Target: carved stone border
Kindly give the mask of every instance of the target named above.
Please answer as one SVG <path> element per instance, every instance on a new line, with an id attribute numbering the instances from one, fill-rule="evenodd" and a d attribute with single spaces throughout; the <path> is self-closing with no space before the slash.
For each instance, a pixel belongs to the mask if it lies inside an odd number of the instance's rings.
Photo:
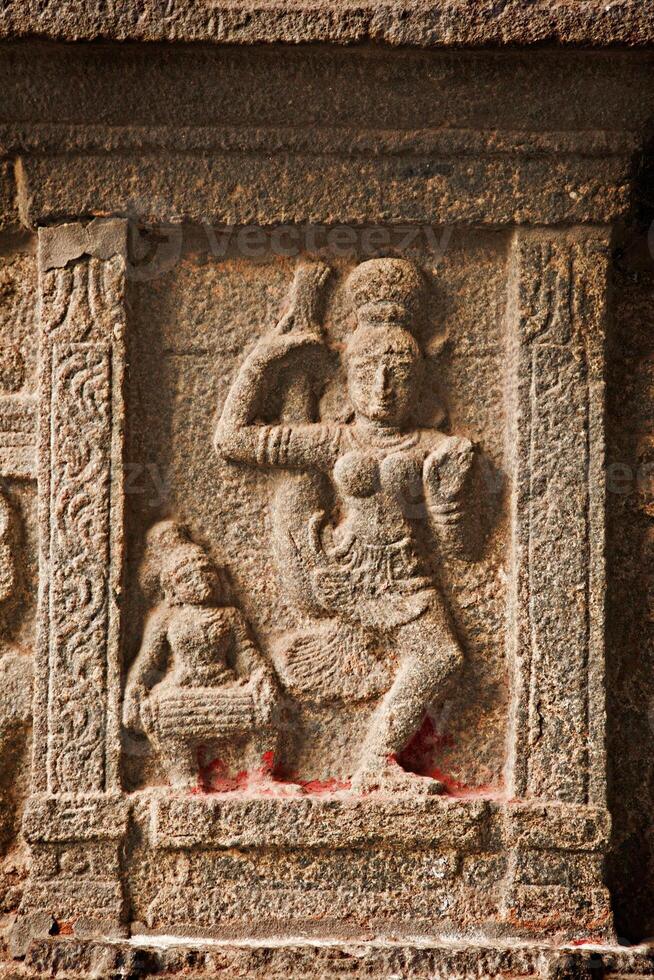
<path id="1" fill-rule="evenodd" d="M 577 228 L 565 232 L 520 230 L 515 234 L 510 262 L 508 320 L 510 351 L 509 453 L 513 470 L 512 531 L 513 591 L 511 599 L 510 660 L 515 666 L 512 734 L 508 772 L 512 796 L 576 803 L 605 804 L 604 604 L 605 592 L 604 559 L 604 350 L 606 326 L 609 237 L 607 230 Z"/>
<path id="2" fill-rule="evenodd" d="M 26 836 L 32 845 L 32 871 L 13 935 L 18 949 L 35 933 L 55 932 L 73 921 L 76 935 L 116 932 L 123 914 L 117 843 L 125 830 L 126 808 L 120 794 L 119 760 L 120 640 L 120 596 L 123 567 L 123 481 L 125 329 L 126 221 L 97 219 L 87 224 L 75 223 L 40 229 L 38 256 L 39 292 L 39 408 L 38 469 L 40 556 L 39 606 L 34 705 L 33 792 L 25 817 Z"/>
<path id="3" fill-rule="evenodd" d="M 515 232 L 510 259 L 507 322 L 509 334 L 509 456 L 513 468 L 512 527 L 512 585 L 509 603 L 509 663 L 514 673 L 507 773 L 509 795 L 527 801 L 559 801 L 564 825 L 606 807 L 604 616 L 605 591 L 604 352 L 607 319 L 609 231 L 579 227 L 566 230 L 520 230 Z M 506 836 L 511 853 L 504 895 L 504 916 L 513 923 L 546 920 L 552 908 L 566 905 L 574 890 L 554 886 L 561 844 L 537 842 L 514 833 L 515 816 L 508 810 Z M 586 868 L 584 885 L 589 907 L 584 923 L 589 933 L 612 938 L 612 922 L 600 863 Z"/>

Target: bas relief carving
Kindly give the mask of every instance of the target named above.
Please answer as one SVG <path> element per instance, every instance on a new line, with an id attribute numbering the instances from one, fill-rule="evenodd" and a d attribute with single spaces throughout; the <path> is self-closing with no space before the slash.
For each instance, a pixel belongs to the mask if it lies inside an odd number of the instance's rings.
<path id="1" fill-rule="evenodd" d="M 423 354 L 412 329 L 421 314 L 426 285 L 417 267 L 405 260 L 390 258 L 365 261 L 350 273 L 346 285 L 353 315 L 353 330 L 343 353 L 353 418 L 338 424 L 317 419 L 317 392 L 330 359 L 319 323 L 321 295 L 331 270 L 319 263 L 298 266 L 286 314 L 245 360 L 226 400 L 214 435 L 218 454 L 256 469 L 284 471 L 272 503 L 278 573 L 300 604 L 315 611 L 322 621 L 316 631 L 294 634 L 274 658 L 279 684 L 252 642 L 240 612 L 220 603 L 217 572 L 206 554 L 170 520 L 151 529 L 146 550 L 148 574 L 156 573 L 163 598 L 147 619 L 141 649 L 129 675 L 124 707 L 125 726 L 146 731 L 174 787 L 194 786 L 198 777 L 198 756 L 212 743 L 246 737 L 258 738 L 262 757 L 285 769 L 273 723 L 282 685 L 290 712 L 295 699 L 359 701 L 377 698 L 350 782 L 354 791 L 382 790 L 432 794 L 444 790 L 438 779 L 405 772 L 397 758 L 420 726 L 431 703 L 442 696 L 463 662 L 463 652 L 438 581 L 438 563 L 468 553 L 471 540 L 466 501 L 476 451 L 469 439 L 414 425 L 412 418 L 422 382 Z"/>
<path id="2" fill-rule="evenodd" d="M 421 384 L 423 355 L 410 327 L 420 312 L 424 283 L 417 269 L 408 261 L 388 258 L 363 262 L 349 276 L 347 288 L 356 322 L 344 352 L 353 420 L 342 425 L 287 419 L 281 425 L 256 423 L 269 386 L 285 362 L 301 359 L 324 344 L 317 325 L 290 310 L 272 335 L 264 338 L 246 360 L 227 399 L 215 436 L 217 451 L 248 465 L 325 475 L 327 484 L 318 510 L 307 510 L 305 526 L 292 541 L 311 599 L 341 632 L 341 643 L 349 633 L 372 641 L 384 635 L 393 667 L 390 686 L 373 717 L 361 751 L 352 787 L 362 790 L 378 788 L 440 791 L 439 781 L 404 773 L 396 758 L 421 723 L 428 706 L 453 677 L 463 657 L 446 605 L 424 557 L 425 547 L 438 546 L 444 555 L 465 545 L 461 532 L 464 492 L 473 461 L 473 446 L 468 440 L 412 425 L 411 415 Z M 312 680 L 318 688 L 338 684 L 319 640 L 296 643 L 283 660 L 282 672 L 292 688 Z M 320 288 L 324 278 L 310 266 L 296 273 L 305 290 Z"/>
<path id="3" fill-rule="evenodd" d="M 183 393 L 203 464 L 175 484 L 178 497 L 128 510 L 125 537 L 130 555 L 144 545 L 138 585 L 109 529 L 123 528 L 123 406 L 122 365 L 135 351 L 127 327 L 123 252 L 108 253 L 101 242 L 67 266 L 41 269 L 40 491 L 46 547 L 47 657 L 37 669 L 35 743 L 43 761 L 38 787 L 28 802 L 23 827 L 33 860 L 18 920 L 16 950 L 33 934 L 123 935 L 127 924 L 172 935 L 242 935 L 243 923 L 312 931 L 347 928 L 453 930 L 490 922 L 519 932 L 539 901 L 546 934 L 551 892 L 543 881 L 567 848 L 586 877 L 564 895 L 563 922 L 574 921 L 592 889 L 592 923 L 607 915 L 597 859 L 604 846 L 603 811 L 571 813 L 498 784 L 457 782 L 445 763 L 441 730 L 428 731 L 434 705 L 469 703 L 475 711 L 474 683 L 483 686 L 484 639 L 498 621 L 486 615 L 482 590 L 490 544 L 479 562 L 489 495 L 480 491 L 480 440 L 489 459 L 504 435 L 498 415 L 483 414 L 481 388 L 494 405 L 501 403 L 478 364 L 465 376 L 460 366 L 481 335 L 460 351 L 474 310 L 453 340 L 457 370 L 438 378 L 451 393 L 465 383 L 466 412 L 451 412 L 453 432 L 424 423 L 425 382 L 435 384 L 427 357 L 429 285 L 416 263 L 396 258 L 373 259 L 355 266 L 299 263 L 282 316 L 245 356 L 251 321 L 243 315 L 239 334 L 230 337 L 232 364 L 216 359 L 218 403 L 215 418 L 190 383 L 214 351 L 188 347 L 171 389 Z M 0 496 L 0 612 L 15 590 L 15 519 Z M 18 705 L 6 655 L 0 665 L 7 692 L 0 705 L 14 727 L 30 710 Z M 192 456 L 178 414 L 176 440 L 160 444 L 184 466 Z M 121 641 L 136 650 L 121 699 L 118 687 Z M 131 745 L 150 745 L 154 762 L 130 754 L 118 731 L 141 733 Z M 262 579 L 283 599 L 261 617 Z M 483 623 L 482 641 L 469 626 L 461 596 Z M 504 575 L 504 537 L 497 536 L 493 560 Z M 491 316 L 497 330 L 487 344 L 503 351 L 501 318 Z M 276 302 L 285 287 L 287 265 L 277 266 Z M 249 514 L 226 545 L 240 504 Z M 411 762 L 431 736 L 428 765 Z M 470 743 L 483 749 L 486 730 L 473 726 Z M 171 391 L 151 394 L 153 415 Z M 576 837 L 576 821 L 583 820 L 589 839 Z M 460 315 L 453 303 L 447 328 Z"/>
<path id="4" fill-rule="evenodd" d="M 219 571 L 202 548 L 191 541 L 183 527 L 169 520 L 157 524 L 148 534 L 144 572 L 145 580 L 154 578 L 162 596 L 146 622 L 141 648 L 131 669 L 124 699 L 123 719 L 125 727 L 146 732 L 159 755 L 172 786 L 183 789 L 195 786 L 202 757 L 228 740 L 255 739 L 262 766 L 249 775 L 248 784 L 265 784 L 272 779 L 273 761 L 277 754 L 273 717 L 279 694 L 273 673 L 256 648 L 240 610 L 223 603 Z"/>
<path id="5" fill-rule="evenodd" d="M 269 95 L 273 50 L 155 57 L 122 50 L 19 51 L 14 44 L 3 71 L 8 83 L 25 66 L 29 85 L 14 92 L 24 120 L 4 120 L 5 175 L 15 219 L 0 258 L 0 478 L 0 614 L 0 954 L 28 955 L 10 974 L 281 973 L 333 972 L 551 975 L 550 951 L 615 939 L 603 867 L 612 850 L 605 741 L 615 770 L 615 739 L 605 739 L 604 429 L 630 420 L 605 414 L 603 385 L 610 270 L 624 231 L 610 229 L 629 199 L 631 164 L 644 112 L 616 128 L 622 95 L 581 130 L 566 85 L 517 107 L 512 93 L 538 59 L 400 54 L 394 69 L 383 51 L 283 53 L 299 93 L 292 105 Z M 157 119 L 133 117 L 132 79 L 171 95 Z M 586 52 L 564 75 L 590 92 L 599 72 Z M 35 53 L 52 94 L 32 111 Z M 97 119 L 94 78 L 109 98 Z M 112 101 L 125 89 L 126 121 Z M 216 95 L 198 107 L 192 91 Z M 614 727 L 626 703 L 613 700 Z"/>

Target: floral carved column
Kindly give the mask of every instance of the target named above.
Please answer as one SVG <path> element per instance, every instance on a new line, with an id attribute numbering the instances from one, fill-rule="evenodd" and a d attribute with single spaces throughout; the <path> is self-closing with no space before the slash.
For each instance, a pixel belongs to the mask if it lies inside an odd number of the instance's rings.
<path id="1" fill-rule="evenodd" d="M 126 221 L 98 220 L 39 229 L 39 418 L 38 473 L 41 582 L 35 683 L 33 789 L 24 820 L 24 831 L 33 853 L 32 870 L 13 937 L 18 949 L 33 935 L 63 931 L 81 935 L 121 933 L 122 905 L 118 851 L 127 821 L 119 784 L 120 600 L 123 554 L 122 540 L 125 334 Z"/>

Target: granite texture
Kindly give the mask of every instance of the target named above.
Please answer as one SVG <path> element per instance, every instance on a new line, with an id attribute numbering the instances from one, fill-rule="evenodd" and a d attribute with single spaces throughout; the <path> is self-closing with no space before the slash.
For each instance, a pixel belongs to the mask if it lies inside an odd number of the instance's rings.
<path id="1" fill-rule="evenodd" d="M 654 975 L 653 808 L 654 693 L 650 635 L 652 360 L 652 16 L 647 3 L 452 3 L 421 5 L 98 6 L 5 4 L 0 15 L 0 759 L 0 977 L 431 977 L 637 978 Z"/>
<path id="2" fill-rule="evenodd" d="M 82 0 L 67 0 L 55 6 L 39 4 L 36 0 L 10 0 L 3 8 L 0 18 L 0 35 L 11 38 L 22 37 L 69 41 L 97 40 L 202 42 L 251 44 L 258 43 L 308 43 L 323 42 L 339 44 L 370 42 L 427 47 L 528 45 L 546 43 L 602 47 L 619 44 L 632 46 L 652 44 L 654 4 L 647 0 L 463 0 L 363 3 L 350 0 L 287 0 L 283 2 L 229 2 L 206 4 L 193 0 L 152 0 L 136 5 L 130 0 L 121 0 L 108 6 L 87 4 Z"/>

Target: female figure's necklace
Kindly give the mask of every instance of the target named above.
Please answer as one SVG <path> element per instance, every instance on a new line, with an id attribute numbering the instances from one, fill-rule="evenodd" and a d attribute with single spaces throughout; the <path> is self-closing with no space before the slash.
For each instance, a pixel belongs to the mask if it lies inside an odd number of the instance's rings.
<path id="1" fill-rule="evenodd" d="M 361 448 L 392 448 L 398 450 L 411 448 L 417 443 L 420 435 L 416 430 L 406 433 L 397 430 L 380 428 L 365 428 L 362 432 L 359 423 L 355 422 L 350 429 L 355 441 Z"/>

